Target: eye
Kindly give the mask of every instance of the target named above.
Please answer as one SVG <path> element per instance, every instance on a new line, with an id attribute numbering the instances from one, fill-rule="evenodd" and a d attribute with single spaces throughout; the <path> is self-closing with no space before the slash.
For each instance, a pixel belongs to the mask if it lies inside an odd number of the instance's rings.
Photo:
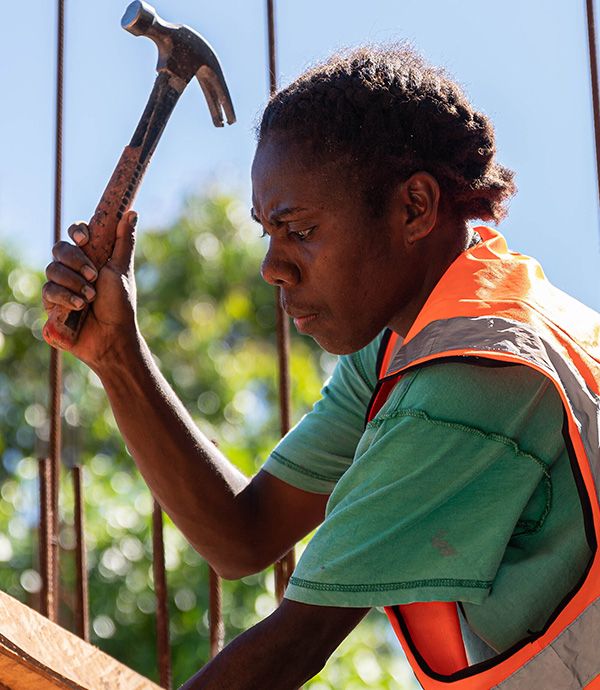
<path id="1" fill-rule="evenodd" d="M 312 234 L 316 227 L 317 226 L 312 226 L 308 228 L 295 230 L 291 226 L 289 231 L 289 235 L 294 237 L 302 242 L 306 241 Z"/>

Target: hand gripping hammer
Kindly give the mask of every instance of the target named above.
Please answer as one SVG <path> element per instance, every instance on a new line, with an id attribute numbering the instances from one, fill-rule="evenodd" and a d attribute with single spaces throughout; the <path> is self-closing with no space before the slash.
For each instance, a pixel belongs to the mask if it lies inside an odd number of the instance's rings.
<path id="1" fill-rule="evenodd" d="M 146 36 L 154 41 L 158 48 L 157 77 L 145 109 L 129 144 L 125 147 L 89 224 L 89 240 L 83 249 L 99 271 L 112 255 L 118 222 L 131 206 L 151 157 L 174 107 L 187 84 L 196 76 L 205 95 L 214 125 L 222 128 L 225 117 L 229 125 L 235 122 L 235 115 L 229 92 L 216 54 L 204 38 L 187 26 L 168 23 L 160 18 L 153 7 L 144 1 L 136 0 L 129 5 L 121 21 L 122 28 L 137 36 Z M 71 311 L 55 305 L 44 328 L 45 339 L 51 344 L 57 346 L 75 343 L 89 309 L 87 305 L 82 311 Z"/>

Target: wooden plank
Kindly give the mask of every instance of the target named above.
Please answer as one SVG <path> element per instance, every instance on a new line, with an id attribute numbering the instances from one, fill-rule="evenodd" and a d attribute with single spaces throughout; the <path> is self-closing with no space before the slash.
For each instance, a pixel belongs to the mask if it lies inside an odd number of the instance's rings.
<path id="1" fill-rule="evenodd" d="M 4 593 L 0 591 L 0 689 L 17 690 L 160 690 L 159 686 L 120 663 L 108 655 L 42 616 L 38 613 Z"/>

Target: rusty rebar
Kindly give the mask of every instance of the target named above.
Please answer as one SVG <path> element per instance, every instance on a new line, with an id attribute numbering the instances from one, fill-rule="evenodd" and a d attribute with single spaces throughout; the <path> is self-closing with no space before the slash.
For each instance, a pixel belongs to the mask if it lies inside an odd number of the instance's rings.
<path id="1" fill-rule="evenodd" d="M 77 635 L 86 641 L 89 641 L 89 601 L 88 590 L 87 557 L 85 537 L 85 513 L 83 497 L 83 479 L 81 466 L 75 465 L 72 469 L 72 477 L 74 496 L 74 524 L 76 540 L 75 546 L 76 552 L 76 591 L 75 630 Z"/>
<path id="2" fill-rule="evenodd" d="M 268 65 L 269 87 L 270 96 L 277 91 L 277 66 L 276 43 L 276 36 L 275 15 L 274 0 L 267 0 L 267 29 L 268 51 Z"/>
<path id="3" fill-rule="evenodd" d="M 46 615 L 53 621 L 58 621 L 58 582 L 59 576 L 58 525 L 58 502 L 60 475 L 61 427 L 62 356 L 59 350 L 52 348 L 50 355 L 49 380 L 49 416 L 50 422 L 49 445 L 49 457 L 50 461 L 49 478 L 50 489 L 48 498 L 52 507 L 48 513 L 50 521 L 48 526 L 49 536 L 47 541 L 48 549 L 48 592 L 47 599 L 48 609 Z M 55 159 L 53 244 L 58 242 L 61 234 L 62 200 L 62 158 L 63 136 L 64 46 L 64 0 L 57 0 L 57 44 L 56 69 Z"/>
<path id="4" fill-rule="evenodd" d="M 48 618 L 55 609 L 54 602 L 56 591 L 54 587 L 53 569 L 52 565 L 53 559 L 53 547 L 51 531 L 52 519 L 52 508 L 51 493 L 52 489 L 50 468 L 51 463 L 49 458 L 38 458 L 39 491 L 39 541 L 38 545 L 39 557 L 39 567 L 42 584 L 40 596 L 40 613 Z"/>
<path id="5" fill-rule="evenodd" d="M 290 335 L 289 320 L 282 306 L 281 299 L 281 288 L 277 287 L 275 292 L 276 304 L 276 325 L 278 360 L 279 382 L 280 432 L 282 437 L 289 431 L 291 424 L 290 419 L 291 397 L 289 356 L 290 346 Z"/>
<path id="6" fill-rule="evenodd" d="M 167 589 L 163 532 L 163 519 L 162 510 L 157 501 L 153 499 L 152 529 L 153 555 L 153 572 L 156 601 L 156 625 L 159 680 L 161 686 L 170 690 L 172 686 L 172 675 L 169 636 L 169 621 L 167 597 Z"/>
<path id="7" fill-rule="evenodd" d="M 596 162 L 598 193 L 600 202 L 600 105 L 598 71 L 597 49 L 593 0 L 586 0 L 586 13 L 588 40 L 589 61 L 590 69 L 592 98 Z"/>
<path id="8" fill-rule="evenodd" d="M 48 618 L 53 621 L 58 621 L 58 577 L 59 561 L 58 538 L 58 501 L 60 474 L 61 424 L 61 414 L 60 410 L 61 402 L 62 364 L 61 354 L 57 349 L 51 349 L 49 376 L 50 380 L 50 411 L 49 462 L 49 493 L 48 497 L 50 508 L 47 512 L 49 518 L 48 531 L 49 535 L 47 543 L 49 547 L 48 560 L 49 574 L 48 591 L 50 592 L 48 600 L 51 604 L 47 614 Z"/>
<path id="9" fill-rule="evenodd" d="M 56 70 L 56 106 L 55 129 L 55 168 L 54 191 L 54 243 L 58 242 L 61 236 L 62 214 L 62 163 L 63 141 L 63 107 L 64 85 L 64 46 L 65 24 L 65 5 L 64 0 L 57 0 L 57 47 Z"/>
<path id="10" fill-rule="evenodd" d="M 224 643 L 224 626 L 222 616 L 222 592 L 221 579 L 209 564 L 209 625 L 210 655 L 212 659 L 223 649 Z"/>
<path id="11" fill-rule="evenodd" d="M 289 431 L 291 414 L 289 361 L 290 339 L 289 320 L 283 309 L 281 302 L 281 288 L 275 287 L 275 301 L 278 365 L 279 390 L 280 428 L 281 437 Z M 276 30 L 274 0 L 267 0 L 268 69 L 270 94 L 273 95 L 277 89 L 277 69 Z M 295 566 L 295 555 L 293 549 L 280 560 L 275 563 L 275 589 L 278 602 L 282 600 L 285 589 Z"/>
<path id="12" fill-rule="evenodd" d="M 209 628 L 210 658 L 213 658 L 220 652 L 224 645 L 224 639 L 225 633 L 222 615 L 222 588 L 221 579 L 211 565 L 207 563 L 209 571 L 209 597 L 208 618 Z M 218 443 L 215 438 L 210 441 L 218 448 Z"/>

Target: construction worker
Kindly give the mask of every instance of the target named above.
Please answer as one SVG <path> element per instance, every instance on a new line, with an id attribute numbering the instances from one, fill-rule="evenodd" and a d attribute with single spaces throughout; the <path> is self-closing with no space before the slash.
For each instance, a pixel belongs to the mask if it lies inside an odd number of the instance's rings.
<path id="1" fill-rule="evenodd" d="M 329 656 L 372 606 L 384 606 L 420 682 L 427 688 L 596 688 L 600 659 L 592 643 L 600 624 L 600 580 L 596 544 L 600 520 L 595 481 L 599 474 L 599 316 L 549 285 L 536 261 L 508 250 L 500 233 L 487 227 L 469 227 L 468 221 L 499 222 L 514 191 L 513 173 L 496 162 L 493 127 L 443 70 L 430 66 L 410 49 L 367 48 L 333 56 L 272 97 L 262 117 L 253 169 L 253 216 L 270 238 L 262 269 L 264 279 L 281 288 L 283 306 L 300 331 L 340 358 L 314 409 L 280 442 L 256 477 L 247 479 L 202 435 L 161 375 L 137 326 L 133 261 L 135 213 L 130 211 L 121 221 L 112 258 L 98 274 L 81 249 L 88 240 L 86 224 L 75 224 L 69 231 L 74 243 L 57 243 L 43 294 L 45 303 L 92 310 L 71 352 L 89 365 L 101 379 L 127 446 L 157 499 L 193 545 L 227 579 L 264 569 L 320 524 L 293 574 L 282 605 L 270 616 L 240 636 L 186 684 L 185 688 L 296 688 L 320 670 Z"/>

